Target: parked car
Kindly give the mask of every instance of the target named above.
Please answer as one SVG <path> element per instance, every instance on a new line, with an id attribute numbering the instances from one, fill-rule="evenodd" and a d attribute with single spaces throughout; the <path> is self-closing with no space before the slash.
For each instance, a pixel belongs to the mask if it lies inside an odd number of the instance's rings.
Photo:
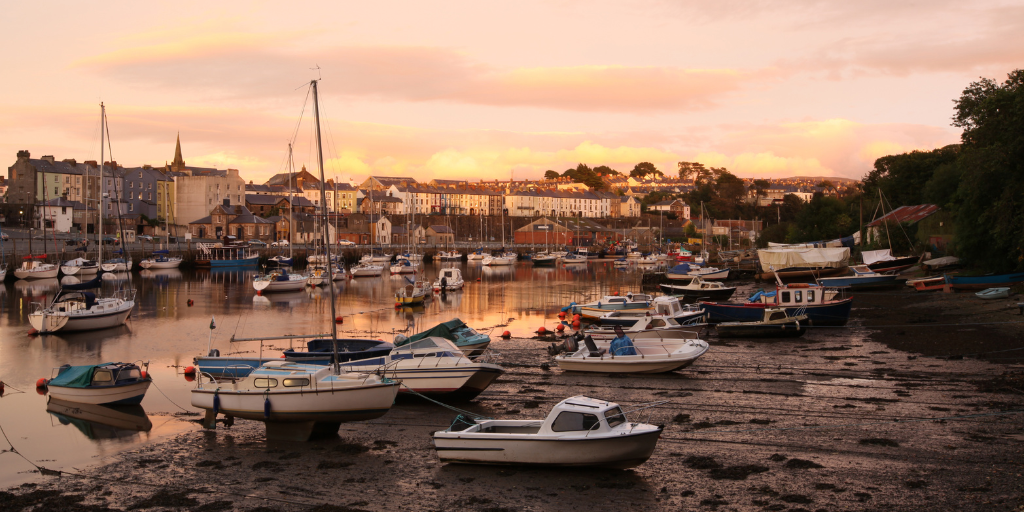
<path id="1" fill-rule="evenodd" d="M 351 246 L 356 245 L 355 243 L 349 240 L 343 239 L 339 240 L 338 239 L 337 245 L 342 246 Z"/>
<path id="2" fill-rule="evenodd" d="M 152 236 L 148 235 L 141 235 L 137 237 L 137 240 L 142 241 L 153 242 L 154 238 Z"/>
<path id="3" fill-rule="evenodd" d="M 276 247 L 287 247 L 291 244 L 286 240 L 277 240 L 271 244 L 271 246 Z"/>
<path id="4" fill-rule="evenodd" d="M 7 241 L 11 240 L 10 239 L 9 235 L 7 233 L 4 233 L 0 234 L 0 240 Z"/>
<path id="5" fill-rule="evenodd" d="M 247 241 L 248 244 L 252 246 L 259 246 L 266 247 L 267 243 L 257 239 L 252 239 Z"/>

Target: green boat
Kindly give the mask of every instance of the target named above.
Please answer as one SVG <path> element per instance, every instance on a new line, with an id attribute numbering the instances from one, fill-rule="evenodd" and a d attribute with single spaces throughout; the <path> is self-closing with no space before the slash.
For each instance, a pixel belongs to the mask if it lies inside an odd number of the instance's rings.
<path id="1" fill-rule="evenodd" d="M 457 318 L 441 323 L 426 331 L 407 337 L 401 336 L 395 337 L 394 346 L 399 347 L 427 337 L 436 336 L 450 340 L 469 357 L 474 357 L 480 355 L 486 349 L 490 342 L 489 335 L 477 332 Z"/>

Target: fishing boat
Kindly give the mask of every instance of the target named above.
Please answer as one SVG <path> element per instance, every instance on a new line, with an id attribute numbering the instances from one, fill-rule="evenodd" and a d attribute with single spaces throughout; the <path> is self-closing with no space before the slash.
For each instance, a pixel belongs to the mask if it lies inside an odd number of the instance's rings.
<path id="1" fill-rule="evenodd" d="M 977 297 L 985 300 L 1000 299 L 1004 299 L 1009 297 L 1010 288 L 1006 287 L 998 287 L 994 288 L 988 288 L 975 294 Z"/>
<path id="2" fill-rule="evenodd" d="M 981 289 L 990 288 L 994 285 L 1006 285 L 1024 282 L 1024 273 L 1014 273 L 1009 274 L 978 276 L 957 276 L 945 275 L 945 283 L 951 285 L 952 289 L 958 291 L 962 290 Z"/>
<path id="3" fill-rule="evenodd" d="M 768 307 L 785 307 L 788 315 L 807 314 L 810 325 L 819 326 L 842 326 L 847 323 L 852 306 L 852 297 L 846 297 L 842 288 L 823 287 L 816 284 L 793 283 L 791 284 L 779 284 L 774 292 L 759 291 L 753 295 L 744 303 L 729 303 L 705 301 L 699 303 L 709 313 L 708 321 L 713 323 L 724 322 L 754 322 L 762 320 L 764 315 L 763 310 Z"/>
<path id="4" fill-rule="evenodd" d="M 762 320 L 754 322 L 724 322 L 716 324 L 716 332 L 720 338 L 789 338 L 802 336 L 806 332 L 807 324 L 807 315 L 789 316 L 785 308 L 764 308 Z"/>
<path id="5" fill-rule="evenodd" d="M 619 295 L 609 295 L 605 296 L 600 299 L 584 304 L 571 303 L 568 309 L 573 314 L 579 313 L 585 308 L 593 310 L 602 310 L 607 311 L 631 309 L 646 309 L 651 307 L 651 302 L 655 299 L 651 295 L 639 293 L 635 294 L 631 292 L 623 296 Z"/>
<path id="6" fill-rule="evenodd" d="M 639 309 L 611 311 L 605 313 L 593 319 L 599 324 L 605 326 L 625 326 L 634 325 L 637 320 L 644 319 L 662 318 L 671 319 L 680 324 L 692 324 L 706 321 L 706 314 L 701 305 L 683 304 L 675 297 L 662 296 L 655 299 L 650 309 L 637 310 Z M 582 317 L 587 319 L 585 309 Z"/>
<path id="7" fill-rule="evenodd" d="M 661 284 L 660 287 L 663 292 L 677 297 L 681 297 L 685 300 L 694 300 L 698 299 L 711 300 L 727 300 L 732 296 L 737 287 L 727 287 L 722 283 L 714 281 L 707 281 L 698 276 L 691 276 L 689 281 L 679 280 L 679 284 Z"/>
<path id="8" fill-rule="evenodd" d="M 96 365 L 71 366 L 66 364 L 56 369 L 57 375 L 45 383 L 50 398 L 70 402 L 97 405 L 136 405 L 140 404 L 152 380 L 139 366 L 133 363 L 110 362 Z"/>
<path id="9" fill-rule="evenodd" d="M 152 257 L 144 259 L 139 264 L 140 268 L 145 269 L 175 269 L 179 267 L 183 258 L 170 256 L 168 250 L 157 250 L 152 253 Z"/>
<path id="10" fill-rule="evenodd" d="M 687 367 L 708 350 L 709 346 L 705 341 L 697 339 L 683 339 L 670 332 L 652 331 L 633 341 L 634 355 L 619 355 L 611 354 L 606 350 L 599 349 L 592 338 L 584 337 L 584 342 L 577 351 L 557 356 L 554 359 L 561 369 L 566 371 L 616 373 L 664 373 Z"/>
<path id="11" fill-rule="evenodd" d="M 124 324 L 135 306 L 135 289 L 118 289 L 112 296 L 97 298 L 95 294 L 83 290 L 100 287 L 101 278 L 97 277 L 91 281 L 77 285 L 63 285 L 60 292 L 56 294 L 49 305 L 37 302 L 32 303 L 32 310 L 28 316 L 29 323 L 40 333 L 96 330 L 119 326 Z"/>
<path id="12" fill-rule="evenodd" d="M 442 337 L 430 336 L 397 347 L 386 357 L 349 362 L 341 365 L 345 369 L 356 372 L 374 372 L 401 383 L 400 393 L 413 392 L 430 396 L 442 396 L 448 399 L 470 400 L 482 392 L 505 371 L 500 365 L 482 362 L 474 362 L 450 341 Z"/>
<path id="13" fill-rule="evenodd" d="M 47 256 L 40 255 L 38 256 L 25 256 L 21 266 L 14 270 L 14 274 L 17 279 L 49 279 L 57 277 L 60 268 L 56 265 L 40 261 Z"/>
<path id="14" fill-rule="evenodd" d="M 418 261 L 414 261 L 406 259 L 398 259 L 395 264 L 390 266 L 390 272 L 392 275 L 401 274 L 415 274 L 421 269 L 422 263 Z"/>
<path id="15" fill-rule="evenodd" d="M 460 269 L 456 268 L 442 268 L 439 273 L 438 279 L 433 284 L 433 291 L 438 292 L 442 292 L 460 290 L 463 288 L 465 283 Z"/>
<path id="16" fill-rule="evenodd" d="M 81 257 L 63 262 L 60 267 L 61 273 L 67 276 L 81 276 L 94 275 L 99 271 L 100 267 L 96 261 L 86 259 Z"/>
<path id="17" fill-rule="evenodd" d="M 630 420 L 617 403 L 581 396 L 576 396 L 561 401 L 552 408 L 545 420 L 508 420 L 478 419 L 469 423 L 454 422 L 447 430 L 434 432 L 432 438 L 435 451 L 441 463 L 533 465 L 554 466 L 589 466 L 628 469 L 644 463 L 654 452 L 663 427 Z M 639 415 L 639 410 L 659 404 L 648 404 L 628 412 Z"/>
<path id="18" fill-rule="evenodd" d="M 295 291 L 304 289 L 307 283 L 308 276 L 293 273 L 289 273 L 286 269 L 280 269 L 261 275 L 256 276 L 253 280 L 252 285 L 257 292 L 269 293 L 274 292 L 284 292 Z"/>
<path id="19" fill-rule="evenodd" d="M 762 272 L 755 277 L 760 280 L 772 280 L 781 279 L 782 281 L 837 276 L 847 273 L 850 253 L 849 247 L 776 247 L 758 250 L 758 259 L 760 263 Z"/>
<path id="20" fill-rule="evenodd" d="M 354 278 L 357 277 L 373 277 L 380 276 L 383 272 L 384 268 L 383 265 L 371 263 L 360 263 L 349 268 L 349 275 Z"/>
<path id="21" fill-rule="evenodd" d="M 867 265 L 857 265 L 850 268 L 854 275 L 846 276 L 819 278 L 817 281 L 821 286 L 830 287 L 847 287 L 855 289 L 885 288 L 898 285 L 896 273 L 879 273 L 873 270 Z"/>
<path id="22" fill-rule="evenodd" d="M 397 291 L 395 295 L 396 307 L 411 306 L 421 304 L 431 296 L 432 288 L 426 281 L 412 281 L 407 278 L 404 278 L 408 283 Z"/>
<path id="23" fill-rule="evenodd" d="M 408 337 L 401 335 L 395 336 L 394 346 L 402 346 L 429 337 L 441 337 L 454 343 L 457 348 L 470 357 L 480 355 L 489 346 L 490 340 L 489 335 L 478 332 L 464 323 L 458 318 L 446 321 L 430 329 Z"/>

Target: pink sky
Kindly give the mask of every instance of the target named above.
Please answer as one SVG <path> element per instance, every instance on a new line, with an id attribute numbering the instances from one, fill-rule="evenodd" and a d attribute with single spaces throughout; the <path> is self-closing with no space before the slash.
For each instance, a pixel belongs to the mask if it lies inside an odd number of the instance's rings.
<path id="1" fill-rule="evenodd" d="M 978 76 L 1000 79 L 1024 61 L 1024 5 L 1008 2 L 779 1 L 775 2 L 550 1 L 542 2 L 312 2 L 285 6 L 278 2 L 193 2 L 15 3 L 5 6 L 0 39 L 5 80 L 0 81 L 0 152 L 13 164 L 17 150 L 82 160 L 99 158 L 98 103 L 106 102 L 115 158 L 123 165 L 160 164 L 171 159 L 178 131 L 188 165 L 241 169 L 243 176 L 258 183 L 282 169 L 315 65 L 320 65 L 327 176 L 358 180 L 370 173 L 431 178 L 538 178 L 548 169 L 562 171 L 577 164 L 606 165 L 625 173 L 644 160 L 673 175 L 680 160 L 726 167 L 740 176 L 828 175 L 861 178 L 878 156 L 958 142 L 959 131 L 949 126 L 955 97 Z M 315 168 L 307 110 L 296 141 L 295 163 Z"/>

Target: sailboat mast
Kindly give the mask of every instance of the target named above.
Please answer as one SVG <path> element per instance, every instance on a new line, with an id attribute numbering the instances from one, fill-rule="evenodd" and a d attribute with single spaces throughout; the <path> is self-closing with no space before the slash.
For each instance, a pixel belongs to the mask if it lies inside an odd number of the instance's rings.
<path id="1" fill-rule="evenodd" d="M 97 246 L 98 250 L 97 259 L 97 265 L 102 264 L 102 239 L 104 203 L 104 195 L 102 191 L 103 185 L 102 183 L 105 153 L 104 141 L 105 125 L 105 106 L 101 101 L 101 153 L 99 169 L 99 179 L 100 185 L 99 192 L 100 196 L 99 205 L 99 215 L 97 239 Z"/>
<path id="2" fill-rule="evenodd" d="M 325 178 L 323 160 L 318 102 L 317 80 L 312 80 L 311 83 L 313 93 L 314 105 L 314 114 L 316 129 L 318 161 L 320 180 L 321 203 L 323 214 L 324 228 L 322 233 L 323 241 L 328 260 L 331 253 L 327 225 Z M 332 336 L 334 372 L 339 374 L 340 370 L 337 342 L 337 330 L 335 296 L 335 292 L 333 283 L 328 285 L 330 295 Z"/>
<path id="3" fill-rule="evenodd" d="M 293 260 L 293 252 L 294 238 L 292 234 L 294 231 L 293 213 L 294 207 L 294 168 L 292 143 L 289 141 L 289 200 L 289 245 L 289 258 Z"/>

